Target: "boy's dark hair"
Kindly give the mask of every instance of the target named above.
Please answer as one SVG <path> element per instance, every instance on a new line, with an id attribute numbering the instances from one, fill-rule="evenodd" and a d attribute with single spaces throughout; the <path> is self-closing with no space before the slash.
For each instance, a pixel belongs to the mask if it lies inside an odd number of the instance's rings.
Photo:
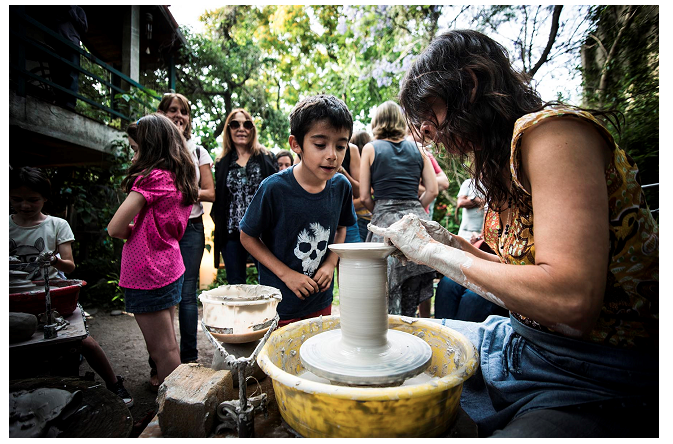
<path id="1" fill-rule="evenodd" d="M 327 120 L 331 126 L 337 129 L 347 128 L 349 132 L 348 139 L 352 136 L 353 124 L 353 119 L 351 113 L 345 103 L 332 95 L 316 95 L 304 99 L 295 106 L 290 115 L 290 132 L 297 140 L 299 146 L 303 148 L 303 141 L 306 134 L 310 129 L 312 125 L 321 120 Z"/>
<path id="2" fill-rule="evenodd" d="M 40 168 L 32 167 L 24 167 L 10 171 L 9 189 L 12 190 L 24 186 L 38 193 L 46 200 L 50 198 L 51 190 L 51 183 L 48 177 Z"/>

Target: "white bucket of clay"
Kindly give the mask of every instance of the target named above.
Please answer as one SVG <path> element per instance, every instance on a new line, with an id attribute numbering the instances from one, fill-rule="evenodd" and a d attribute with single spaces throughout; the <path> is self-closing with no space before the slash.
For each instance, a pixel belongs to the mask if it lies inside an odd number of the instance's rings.
<path id="1" fill-rule="evenodd" d="M 254 341 L 264 336 L 270 327 L 276 315 L 276 307 L 282 299 L 280 290 L 268 286 L 239 284 L 241 285 L 225 285 L 202 293 L 199 298 L 203 305 L 203 322 L 210 333 L 218 340 L 224 343 L 245 343 Z"/>

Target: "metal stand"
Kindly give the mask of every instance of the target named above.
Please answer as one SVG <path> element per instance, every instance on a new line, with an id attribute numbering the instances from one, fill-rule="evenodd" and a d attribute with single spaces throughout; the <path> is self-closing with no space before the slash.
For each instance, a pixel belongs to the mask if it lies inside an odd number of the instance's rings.
<path id="1" fill-rule="evenodd" d="M 207 337 L 224 359 L 227 364 L 238 373 L 239 400 L 224 401 L 218 407 L 217 412 L 220 422 L 215 431 L 217 435 L 224 429 L 237 430 L 239 438 L 250 437 L 255 437 L 254 428 L 254 413 L 263 413 L 267 418 L 268 412 L 268 401 L 266 392 L 248 399 L 247 394 L 247 385 L 245 375 L 246 368 L 253 365 L 259 352 L 272 332 L 276 329 L 280 317 L 276 314 L 269 329 L 261 339 L 250 356 L 237 358 L 230 354 L 220 342 L 211 334 L 201 319 L 201 326 Z"/>
<path id="2" fill-rule="evenodd" d="M 46 305 L 45 312 L 44 339 L 52 339 L 58 337 L 57 328 L 58 326 L 55 321 L 51 301 L 49 281 L 50 256 L 43 257 L 41 254 L 38 259 L 40 260 L 40 264 L 43 270 L 43 274 L 45 290 L 45 299 Z"/>

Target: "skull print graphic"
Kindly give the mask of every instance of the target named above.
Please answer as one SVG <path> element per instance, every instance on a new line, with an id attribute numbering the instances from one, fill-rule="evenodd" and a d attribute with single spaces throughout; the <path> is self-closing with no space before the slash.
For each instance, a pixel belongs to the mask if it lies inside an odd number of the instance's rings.
<path id="1" fill-rule="evenodd" d="M 309 230 L 305 229 L 299 232 L 297 244 L 294 250 L 295 256 L 302 261 L 303 274 L 312 277 L 319 266 L 323 257 L 326 253 L 330 234 L 330 230 L 323 227 L 318 223 L 310 223 Z"/>

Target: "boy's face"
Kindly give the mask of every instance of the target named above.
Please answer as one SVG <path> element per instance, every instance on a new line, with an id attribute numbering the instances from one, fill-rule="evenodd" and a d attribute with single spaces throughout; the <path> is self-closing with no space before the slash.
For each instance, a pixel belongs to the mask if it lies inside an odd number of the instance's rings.
<path id="1" fill-rule="evenodd" d="M 348 145 L 349 130 L 345 129 L 336 129 L 326 120 L 320 120 L 313 124 L 304 137 L 303 147 L 299 146 L 297 139 L 293 136 L 290 136 L 290 145 L 293 151 L 301 155 L 301 160 L 307 173 L 313 176 L 320 181 L 327 181 L 333 176 L 342 164 Z"/>
<path id="2" fill-rule="evenodd" d="M 10 203 L 14 210 L 24 219 L 30 219 L 39 215 L 46 201 L 41 194 L 26 187 L 22 186 L 11 190 L 9 194 L 10 199 Z"/>

